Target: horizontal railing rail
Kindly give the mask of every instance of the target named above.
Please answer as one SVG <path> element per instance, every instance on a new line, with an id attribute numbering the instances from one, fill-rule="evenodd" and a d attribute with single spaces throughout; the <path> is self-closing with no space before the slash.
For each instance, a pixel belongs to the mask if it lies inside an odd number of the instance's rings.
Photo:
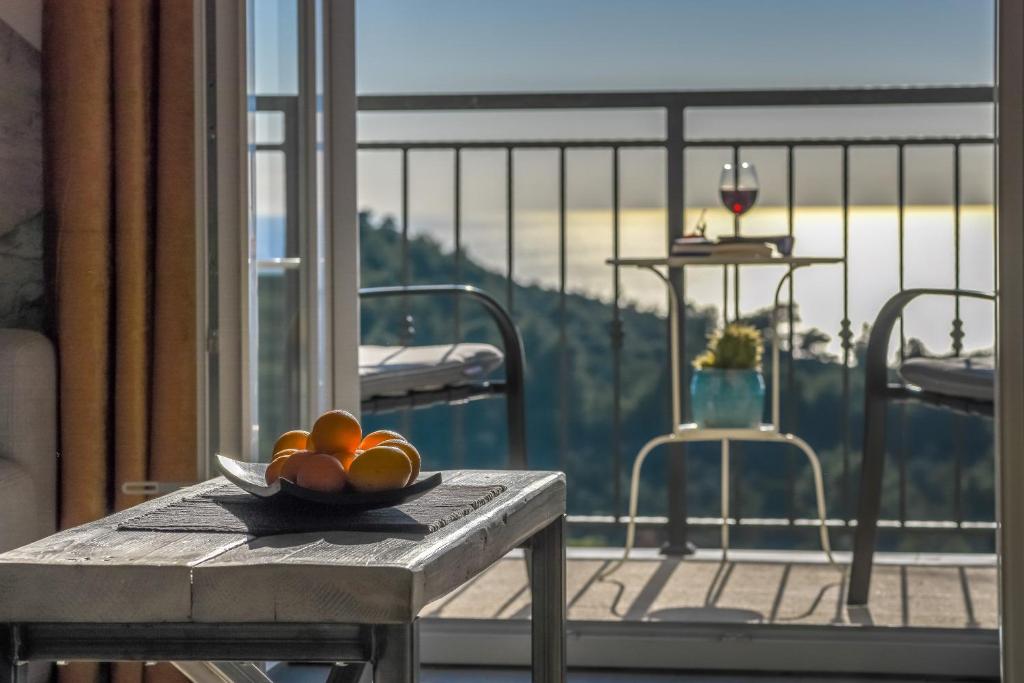
<path id="1" fill-rule="evenodd" d="M 820 106 L 896 104 L 942 104 L 993 103 L 995 88 L 990 85 L 967 85 L 963 86 L 808 89 L 648 91 L 635 92 L 625 91 L 601 92 L 448 94 L 409 94 L 363 95 L 358 98 L 359 111 L 515 110 L 520 109 L 587 109 L 699 107 Z"/>

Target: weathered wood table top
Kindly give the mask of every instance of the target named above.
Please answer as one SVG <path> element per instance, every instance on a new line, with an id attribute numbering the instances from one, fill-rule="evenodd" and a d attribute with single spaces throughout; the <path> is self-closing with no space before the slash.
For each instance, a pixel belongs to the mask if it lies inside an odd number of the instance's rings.
<path id="1" fill-rule="evenodd" d="M 0 622 L 81 622 L 90 623 L 191 622 L 399 623 L 411 621 L 426 604 L 462 585 L 565 512 L 565 481 L 561 473 L 526 471 L 452 471 L 444 474 L 450 482 L 469 485 L 503 485 L 508 488 L 488 504 L 429 535 L 358 532 L 322 532 L 258 537 L 244 534 L 117 530 L 119 523 L 167 502 L 167 496 L 0 555 Z M 225 484 L 222 477 L 169 494 L 174 500 Z"/>

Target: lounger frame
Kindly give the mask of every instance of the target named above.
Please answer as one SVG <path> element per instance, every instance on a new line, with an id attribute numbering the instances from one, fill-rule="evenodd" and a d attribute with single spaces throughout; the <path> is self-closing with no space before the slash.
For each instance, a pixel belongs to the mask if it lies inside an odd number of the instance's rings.
<path id="1" fill-rule="evenodd" d="M 896 294 L 884 304 L 870 331 L 866 357 L 865 397 L 863 451 L 853 555 L 847 599 L 848 605 L 866 605 L 868 600 L 881 501 L 886 443 L 887 402 L 914 400 L 964 413 L 993 416 L 993 402 L 929 392 L 901 383 L 890 383 L 888 363 L 889 339 L 907 304 L 920 296 L 931 295 L 994 300 L 994 295 L 970 290 L 944 289 L 909 289 Z"/>
<path id="2" fill-rule="evenodd" d="M 509 449 L 509 467 L 526 470 L 528 464 L 526 440 L 525 393 L 525 357 L 522 339 L 509 313 L 487 292 L 469 285 L 442 284 L 438 285 L 425 285 L 363 288 L 359 292 L 361 298 L 450 296 L 468 298 L 480 304 L 495 324 L 502 340 L 505 375 L 505 379 L 488 379 L 444 387 L 409 391 L 403 395 L 363 396 L 361 402 L 361 409 L 364 415 L 427 407 L 442 404 L 459 404 L 474 400 L 505 396 L 506 402 Z"/>

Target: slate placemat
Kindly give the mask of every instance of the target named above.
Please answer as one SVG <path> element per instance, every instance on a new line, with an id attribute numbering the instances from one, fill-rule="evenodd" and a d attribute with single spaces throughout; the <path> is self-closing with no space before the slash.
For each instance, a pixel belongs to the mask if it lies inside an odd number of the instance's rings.
<path id="1" fill-rule="evenodd" d="M 280 499 L 260 499 L 243 491 L 233 484 L 228 483 L 207 492 L 186 497 L 122 522 L 117 529 L 174 532 L 213 532 L 267 535 L 316 531 L 360 531 L 428 534 L 466 515 L 490 501 L 506 489 L 502 485 L 474 486 L 443 483 L 414 500 L 391 507 L 357 511 L 327 506 L 292 498 Z"/>

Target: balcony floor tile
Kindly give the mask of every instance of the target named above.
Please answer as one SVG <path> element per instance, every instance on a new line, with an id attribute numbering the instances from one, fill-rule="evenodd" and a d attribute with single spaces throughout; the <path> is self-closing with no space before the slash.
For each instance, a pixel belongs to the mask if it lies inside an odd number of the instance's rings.
<path id="1" fill-rule="evenodd" d="M 597 575 L 611 560 L 569 557 L 567 585 L 569 620 L 594 621 L 647 621 L 697 623 L 750 623 L 812 625 L 862 625 L 956 629 L 997 628 L 996 567 L 957 562 L 927 563 L 909 559 L 904 563 L 883 562 L 875 566 L 869 607 L 847 610 L 843 600 L 846 564 L 835 567 L 794 556 L 793 561 L 734 559 L 724 562 L 710 559 L 646 558 L 629 561 L 613 574 L 603 579 Z M 529 615 L 529 594 L 524 561 L 519 558 L 507 558 L 461 589 L 429 606 L 420 616 L 465 619 L 527 619 Z"/>

